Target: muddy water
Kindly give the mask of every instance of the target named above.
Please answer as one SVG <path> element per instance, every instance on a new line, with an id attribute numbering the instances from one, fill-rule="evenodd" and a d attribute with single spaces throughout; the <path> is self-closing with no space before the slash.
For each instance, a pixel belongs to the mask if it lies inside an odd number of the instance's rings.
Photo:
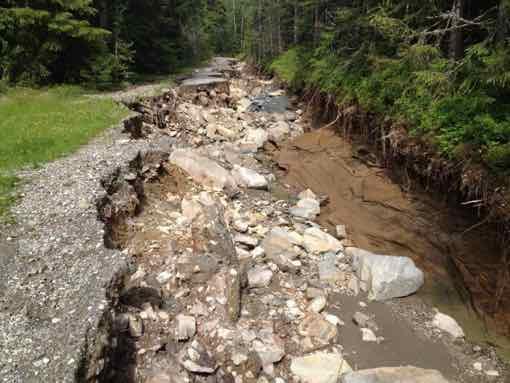
<path id="1" fill-rule="evenodd" d="M 409 256 L 426 272 L 426 283 L 419 294 L 425 301 L 438 309 L 455 317 L 464 328 L 468 338 L 476 342 L 488 342 L 497 346 L 502 356 L 510 361 L 510 343 L 506 337 L 495 334 L 493 323 L 486 323 L 472 310 L 468 296 L 463 290 L 452 271 L 451 262 L 452 257 L 458 257 L 469 265 L 474 265 L 482 259 L 485 263 L 496 262 L 497 248 L 490 248 L 491 241 L 481 229 L 468 236 L 460 236 L 469 226 L 464 217 L 458 217 L 441 204 L 422 193 L 407 193 L 390 180 L 383 169 L 369 157 L 363 156 L 349 143 L 330 130 L 323 129 L 307 133 L 274 153 L 274 158 L 284 173 L 284 182 L 297 191 L 308 187 L 319 193 L 328 194 L 330 202 L 321 212 L 320 223 L 333 229 L 336 224 L 347 224 L 348 234 L 356 246 L 382 254 Z M 508 333 L 506 329 L 499 327 L 498 330 Z"/>

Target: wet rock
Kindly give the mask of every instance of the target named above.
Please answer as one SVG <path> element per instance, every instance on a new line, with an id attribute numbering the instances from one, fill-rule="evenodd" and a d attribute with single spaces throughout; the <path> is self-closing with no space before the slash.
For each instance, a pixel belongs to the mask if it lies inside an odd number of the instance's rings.
<path id="1" fill-rule="evenodd" d="M 444 378 L 440 372 L 433 370 L 427 370 L 414 367 L 409 366 L 405 367 L 385 367 L 367 370 L 362 370 L 354 372 L 351 372 L 341 377 L 340 383 L 393 383 L 397 382 L 414 383 L 448 383 L 448 381 Z"/>
<path id="2" fill-rule="evenodd" d="M 307 251 L 312 253 L 316 253 L 333 252 L 335 253 L 343 250 L 343 247 L 339 240 L 327 233 L 316 227 L 312 227 L 305 230 L 303 237 L 303 244 Z"/>
<path id="3" fill-rule="evenodd" d="M 179 361 L 184 368 L 189 371 L 194 373 L 211 374 L 215 372 L 216 368 L 216 362 L 201 344 L 197 341 L 193 341 L 192 344 L 182 350 L 179 355 Z"/>
<path id="4" fill-rule="evenodd" d="M 307 198 L 299 200 L 296 206 L 292 207 L 289 211 L 292 216 L 309 220 L 315 220 L 316 216 L 320 214 L 320 202 L 314 199 Z"/>
<path id="5" fill-rule="evenodd" d="M 332 353 L 319 352 L 314 354 L 292 359 L 290 367 L 292 373 L 304 383 L 337 383 L 340 376 L 353 370 L 352 369 L 340 354 Z"/>
<path id="6" fill-rule="evenodd" d="M 234 169 L 232 171 L 232 175 L 239 185 L 244 186 L 248 188 L 259 189 L 268 189 L 268 182 L 265 177 L 261 175 L 255 171 L 247 168 L 236 165 L 234 165 Z"/>
<path id="7" fill-rule="evenodd" d="M 312 300 L 308 307 L 308 310 L 313 312 L 318 313 L 322 312 L 326 306 L 327 302 L 327 301 L 326 297 L 322 295 L 317 297 Z"/>
<path id="8" fill-rule="evenodd" d="M 170 156 L 170 162 L 184 170 L 199 184 L 218 190 L 234 190 L 237 188 L 237 184 L 235 180 L 228 171 L 209 158 L 201 156 L 191 149 L 175 149 Z"/>
<path id="9" fill-rule="evenodd" d="M 247 274 L 248 279 L 248 283 L 249 287 L 254 288 L 258 288 L 265 287 L 269 286 L 273 276 L 273 272 L 269 269 L 261 266 L 257 266 L 247 271 L 249 272 Z"/>
<path id="10" fill-rule="evenodd" d="M 456 321 L 451 317 L 447 315 L 438 312 L 434 317 L 432 323 L 435 327 L 449 334 L 455 338 L 459 338 L 464 337 L 464 331 Z"/>
<path id="11" fill-rule="evenodd" d="M 353 267 L 357 274 L 358 278 L 367 283 L 369 288 L 369 299 L 381 301 L 399 297 L 407 296 L 417 291 L 424 284 L 424 275 L 422 271 L 418 269 L 410 258 L 404 257 L 377 255 L 361 249 L 355 248 L 348 248 L 346 253 L 352 257 L 353 261 Z"/>
<path id="12" fill-rule="evenodd" d="M 181 314 L 176 317 L 176 324 L 177 326 L 176 330 L 176 334 L 177 340 L 181 341 L 190 339 L 195 335 L 196 331 L 196 321 L 194 317 Z"/>

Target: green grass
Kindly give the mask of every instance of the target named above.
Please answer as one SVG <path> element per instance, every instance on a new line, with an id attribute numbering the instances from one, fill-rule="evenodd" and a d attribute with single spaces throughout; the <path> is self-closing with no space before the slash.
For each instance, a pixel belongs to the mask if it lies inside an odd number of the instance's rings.
<path id="1" fill-rule="evenodd" d="M 12 173 L 17 169 L 37 166 L 45 162 L 50 161 L 72 152 L 105 129 L 117 123 L 128 114 L 128 110 L 108 98 L 96 98 L 87 96 L 80 87 L 60 86 L 42 90 L 23 88 L 16 88 L 8 89 L 6 93 L 0 96 L 0 216 L 4 215 L 14 198 L 15 179 Z"/>

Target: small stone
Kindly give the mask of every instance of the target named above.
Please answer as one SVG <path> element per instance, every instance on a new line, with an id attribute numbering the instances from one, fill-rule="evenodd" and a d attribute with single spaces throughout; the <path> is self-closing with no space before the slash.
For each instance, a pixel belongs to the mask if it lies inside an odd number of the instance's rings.
<path id="1" fill-rule="evenodd" d="M 263 247 L 261 246 L 257 246 L 256 248 L 252 250 L 251 254 L 253 258 L 257 258 L 261 257 L 265 255 L 265 251 Z"/>
<path id="2" fill-rule="evenodd" d="M 486 372 L 485 370 L 485 374 L 488 376 L 493 377 L 499 377 L 500 375 L 498 371 L 496 370 L 488 370 Z"/>
<path id="3" fill-rule="evenodd" d="M 314 298 L 308 307 L 308 310 L 313 312 L 318 313 L 322 312 L 326 306 L 327 302 L 326 298 L 323 296 L 319 296 L 315 298 Z"/>
<path id="4" fill-rule="evenodd" d="M 308 287 L 306 290 L 306 296 L 308 299 L 312 299 L 323 296 L 326 296 L 326 292 L 323 290 L 318 288 L 312 287 Z"/>
<path id="5" fill-rule="evenodd" d="M 181 341 L 183 340 L 187 340 L 191 338 L 195 335 L 196 331 L 196 321 L 194 317 L 180 314 L 176 318 L 177 322 L 177 326 L 176 333 L 177 339 Z"/>
<path id="6" fill-rule="evenodd" d="M 336 234 L 338 239 L 342 240 L 346 238 L 347 236 L 346 226 L 344 225 L 337 225 L 336 228 Z"/>
<path id="7" fill-rule="evenodd" d="M 234 229 L 239 232 L 244 233 L 245 233 L 248 231 L 249 225 L 246 221 L 240 220 L 235 220 L 233 224 Z"/>
<path id="8" fill-rule="evenodd" d="M 129 323 L 128 327 L 129 331 L 131 337 L 136 338 L 140 338 L 143 334 L 143 321 L 139 319 L 133 315 L 129 315 Z"/>
<path id="9" fill-rule="evenodd" d="M 258 239 L 247 235 L 241 234 L 239 234 L 234 237 L 235 242 L 238 243 L 248 246 L 250 248 L 254 248 L 258 245 L 259 241 Z"/>
<path id="10" fill-rule="evenodd" d="M 238 366 L 242 364 L 246 361 L 248 360 L 248 356 L 246 354 L 240 353 L 234 353 L 232 356 L 232 360 L 234 364 L 234 365 Z"/>
<path id="11" fill-rule="evenodd" d="M 171 278 L 172 274 L 171 273 L 167 271 L 162 271 L 156 278 L 156 279 L 160 284 L 164 284 L 168 282 Z"/>
<path id="12" fill-rule="evenodd" d="M 373 331 L 367 328 L 361 328 L 362 338 L 363 341 L 368 342 L 377 342 L 378 340 L 376 336 Z"/>
<path id="13" fill-rule="evenodd" d="M 357 325 L 362 328 L 369 328 L 373 330 L 374 331 L 378 331 L 378 327 L 376 323 L 367 315 L 363 313 L 359 312 L 356 312 L 353 317 L 353 322 Z"/>
<path id="14" fill-rule="evenodd" d="M 473 363 L 473 366 L 474 370 L 481 372 L 483 369 L 482 363 L 480 362 L 477 362 Z"/>
<path id="15" fill-rule="evenodd" d="M 248 279 L 248 283 L 251 288 L 260 288 L 267 287 L 271 281 L 273 276 L 273 272 L 265 267 L 258 266 L 248 270 L 247 275 Z"/>
<path id="16" fill-rule="evenodd" d="M 324 317 L 325 321 L 326 320 L 330 323 L 336 326 L 342 326 L 345 324 L 338 316 L 331 314 L 325 314 Z"/>

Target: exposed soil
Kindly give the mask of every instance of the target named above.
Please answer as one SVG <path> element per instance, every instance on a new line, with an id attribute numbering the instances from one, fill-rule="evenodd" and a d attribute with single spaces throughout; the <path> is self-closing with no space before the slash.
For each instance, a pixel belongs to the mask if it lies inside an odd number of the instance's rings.
<path id="1" fill-rule="evenodd" d="M 287 144 L 273 155 L 279 166 L 284 171 L 284 181 L 295 190 L 311 187 L 318 192 L 327 194 L 330 201 L 319 217 L 320 223 L 331 228 L 339 224 L 346 224 L 350 238 L 354 241 L 355 245 L 382 254 L 390 254 L 412 257 L 427 273 L 426 284 L 419 294 L 431 304 L 453 315 L 463 324 L 472 340 L 489 342 L 499 345 L 501 353 L 510 357 L 510 343 L 506 338 L 496 335 L 495 330 L 507 335 L 510 313 L 500 313 L 496 324 L 487 316 L 488 327 L 470 307 L 470 294 L 464 291 L 464 281 L 460 280 L 452 261 L 453 256 L 474 270 L 498 269 L 499 261 L 499 250 L 493 235 L 482 227 L 470 230 L 471 224 L 465 217 L 425 194 L 417 192 L 409 193 L 391 180 L 384 168 L 379 165 L 376 158 L 365 147 L 348 142 L 330 128 L 311 131 Z M 482 273 L 479 278 L 491 278 Z M 476 290 L 477 286 L 470 286 L 471 290 Z"/>

